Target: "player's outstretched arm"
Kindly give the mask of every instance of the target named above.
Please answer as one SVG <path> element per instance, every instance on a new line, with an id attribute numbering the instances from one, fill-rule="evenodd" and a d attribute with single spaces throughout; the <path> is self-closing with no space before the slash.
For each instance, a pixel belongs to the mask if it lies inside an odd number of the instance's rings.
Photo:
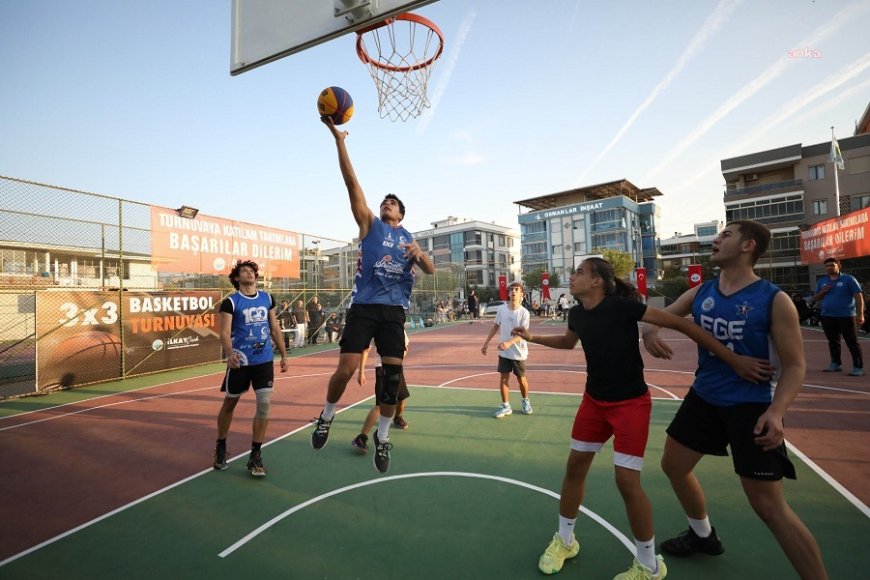
<path id="1" fill-rule="evenodd" d="M 666 311 L 648 307 L 642 319 L 643 322 L 674 329 L 688 336 L 704 348 L 708 350 L 731 366 L 739 376 L 749 381 L 756 383 L 768 380 L 773 374 L 774 370 L 769 361 L 735 354 L 712 335 L 688 319 Z"/>
<path id="2" fill-rule="evenodd" d="M 574 348 L 579 340 L 579 336 L 567 328 L 564 335 L 533 335 L 528 328 L 521 327 L 517 327 L 512 330 L 512 336 L 518 336 L 529 342 L 543 345 L 551 348 L 562 349 L 570 349 Z"/>
<path id="3" fill-rule="evenodd" d="M 793 302 L 786 293 L 780 292 L 775 296 L 772 307 L 770 335 L 781 362 L 782 371 L 778 380 L 772 403 L 768 409 L 759 419 L 753 431 L 756 435 L 755 442 L 766 450 L 774 449 L 784 441 L 783 417 L 787 409 L 800 392 L 806 374 L 806 364 L 798 314 Z"/>
<path id="4" fill-rule="evenodd" d="M 646 350 L 654 357 L 665 359 L 671 359 L 673 356 L 673 352 L 670 346 L 658 336 L 658 326 L 650 323 L 644 323 L 642 331 L 642 337 Z M 691 307 L 698 287 L 690 289 L 682 294 L 677 300 L 664 310 L 680 317 L 685 317 L 691 313 Z"/>
<path id="5" fill-rule="evenodd" d="M 366 236 L 374 219 L 374 215 L 368 207 L 364 193 L 355 174 L 345 143 L 349 132 L 338 130 L 330 117 L 322 117 L 321 121 L 329 128 L 335 139 L 339 161 L 339 167 L 349 195 L 351 210 L 360 229 L 360 240 Z"/>

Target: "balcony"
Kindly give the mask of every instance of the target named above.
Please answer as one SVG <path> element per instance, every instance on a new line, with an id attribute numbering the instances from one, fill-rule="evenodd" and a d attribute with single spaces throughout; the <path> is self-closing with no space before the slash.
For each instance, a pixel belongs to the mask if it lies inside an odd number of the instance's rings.
<path id="1" fill-rule="evenodd" d="M 726 190 L 724 194 L 726 197 L 742 195 L 750 195 L 760 193 L 774 193 L 781 190 L 784 191 L 802 189 L 802 178 L 792 180 L 763 184 L 731 190 Z"/>

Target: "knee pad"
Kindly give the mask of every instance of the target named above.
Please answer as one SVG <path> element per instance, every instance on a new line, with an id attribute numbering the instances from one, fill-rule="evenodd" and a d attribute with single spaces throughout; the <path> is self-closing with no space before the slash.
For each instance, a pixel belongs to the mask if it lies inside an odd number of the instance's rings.
<path id="1" fill-rule="evenodd" d="M 381 398 L 381 402 L 388 405 L 395 405 L 398 401 L 398 395 L 402 379 L 402 365 L 383 364 L 383 376 Z"/>
<path id="2" fill-rule="evenodd" d="M 269 418 L 271 398 L 272 393 L 271 389 L 260 389 L 255 391 L 256 401 L 256 405 L 255 418 L 260 419 L 264 419 Z"/>

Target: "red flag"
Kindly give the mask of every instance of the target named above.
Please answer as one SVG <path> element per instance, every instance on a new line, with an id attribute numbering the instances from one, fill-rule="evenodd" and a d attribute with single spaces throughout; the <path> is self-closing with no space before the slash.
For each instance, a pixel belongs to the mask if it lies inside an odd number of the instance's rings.
<path id="1" fill-rule="evenodd" d="M 507 275 L 500 275 L 498 279 L 499 285 L 499 296 L 502 301 L 507 300 Z"/>
<path id="2" fill-rule="evenodd" d="M 545 300 L 550 299 L 549 282 L 549 272 L 543 272 L 541 278 L 542 289 L 541 290 L 541 301 Z"/>
<path id="3" fill-rule="evenodd" d="M 637 288 L 638 292 L 646 298 L 648 297 L 646 270 L 645 268 L 640 267 L 636 269 Z"/>
<path id="4" fill-rule="evenodd" d="M 702 281 L 702 269 L 701 265 L 697 264 L 693 264 L 688 266 L 688 283 L 690 288 L 700 285 Z"/>

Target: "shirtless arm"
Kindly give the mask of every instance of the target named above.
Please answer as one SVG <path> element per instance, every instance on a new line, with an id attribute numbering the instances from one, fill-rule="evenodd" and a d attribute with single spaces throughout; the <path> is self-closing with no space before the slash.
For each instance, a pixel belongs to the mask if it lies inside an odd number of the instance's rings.
<path id="1" fill-rule="evenodd" d="M 363 239 L 367 235 L 375 216 L 367 205 L 366 198 L 355 174 L 345 143 L 348 132 L 338 130 L 330 117 L 322 117 L 322 122 L 329 128 L 335 139 L 339 161 L 339 167 L 348 192 L 352 213 L 359 227 L 359 238 Z"/>

